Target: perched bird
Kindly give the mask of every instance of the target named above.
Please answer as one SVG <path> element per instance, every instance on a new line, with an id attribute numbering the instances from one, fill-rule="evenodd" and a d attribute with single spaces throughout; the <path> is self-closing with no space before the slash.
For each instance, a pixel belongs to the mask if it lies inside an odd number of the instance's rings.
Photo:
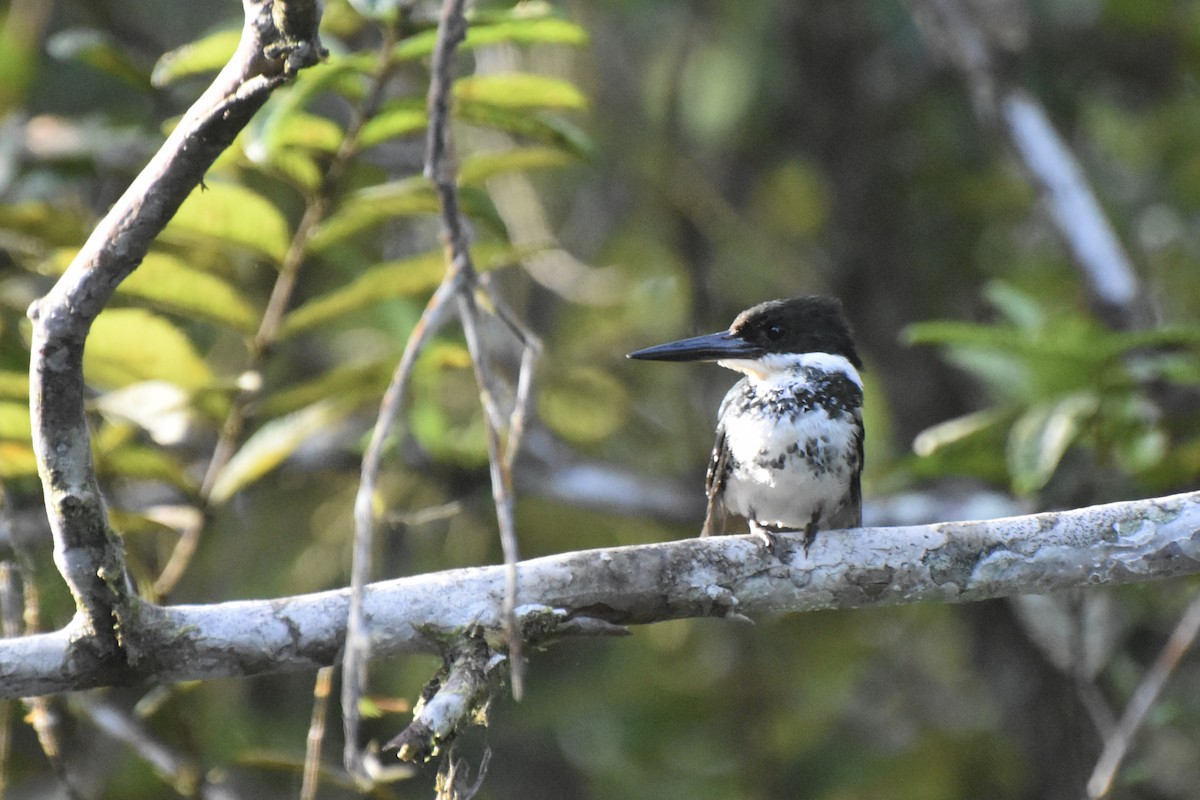
<path id="1" fill-rule="evenodd" d="M 774 532 L 803 531 L 806 551 L 818 530 L 857 527 L 861 524 L 861 474 L 863 463 L 862 380 L 857 370 L 862 366 L 840 301 L 832 297 L 808 296 L 762 303 L 739 314 L 727 331 L 680 340 L 630 353 L 629 358 L 666 361 L 712 361 L 746 375 L 727 394 L 719 408 L 715 445 L 707 474 L 708 509 L 702 535 L 713 534 L 718 513 L 722 529 L 726 511 L 746 517 L 753 531 L 772 547 Z"/>

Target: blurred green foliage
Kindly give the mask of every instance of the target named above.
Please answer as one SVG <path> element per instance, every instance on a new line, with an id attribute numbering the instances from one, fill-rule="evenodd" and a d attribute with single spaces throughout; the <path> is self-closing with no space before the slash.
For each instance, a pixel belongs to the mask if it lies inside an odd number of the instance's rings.
<path id="1" fill-rule="evenodd" d="M 457 154 L 475 261 L 510 307 L 543 338 L 527 467 L 544 461 L 544 484 L 577 461 L 693 490 L 695 507 L 673 515 L 617 513 L 618 503 L 571 504 L 540 485 L 524 487 L 516 508 L 523 555 L 694 535 L 716 406 L 733 377 L 714 368 L 629 364 L 622 355 L 639 346 L 724 327 L 739 310 L 769 297 L 828 291 L 844 298 L 867 361 L 868 495 L 945 484 L 1008 489 L 1046 508 L 1191 488 L 1200 469 L 1198 410 L 1200 140 L 1194 76 L 1200 68 L 1200 2 L 1107 0 L 1029 5 L 1025 49 L 1012 53 L 1013 73 L 1039 97 L 1080 159 L 1138 268 L 1162 325 L 1146 332 L 1113 333 L 1088 311 L 1084 289 L 1023 175 L 977 116 L 958 77 L 931 58 L 901 3 L 786 3 L 486 4 L 475 11 L 454 96 Z M 329 0 L 321 34 L 332 55 L 275 94 L 196 190 L 96 323 L 87 351 L 94 454 L 139 585 L 147 592 L 189 520 L 209 515 L 200 548 L 171 600 L 202 603 L 344 586 L 361 447 L 404 342 L 444 269 L 432 186 L 421 176 L 434 16 L 400 3 Z M 618 642 L 570 642 L 531 656 L 526 702 L 496 701 L 491 728 L 463 747 L 496 751 L 481 797 L 826 798 L 1076 797 L 1099 741 L 1075 696 L 1076 682 L 1051 668 L 1000 607 L 988 605 L 813 613 L 744 627 L 716 622 L 670 622 Z M 16 0 L 0 11 L 0 469 L 6 513 L 36 516 L 39 505 L 27 410 L 28 304 L 44 292 L 237 43 L 237 3 L 144 4 L 131 13 L 117 2 L 43 4 Z M 449 325 L 422 355 L 379 500 L 390 529 L 376 553 L 379 576 L 498 561 L 477 390 L 460 333 Z M 310 712 L 310 675 L 173 686 L 145 721 L 160 738 L 247 796 L 295 796 Z M 1194 797 L 1200 672 L 1184 666 L 1122 775 L 1124 797 Z M 1189 583 L 1120 591 L 1122 636 L 1097 687 L 1116 709 L 1128 698 L 1187 599 Z M 95 796 L 175 796 L 148 765 L 80 722 L 74 758 L 99 767 Z M 388 86 L 334 189 L 324 181 L 380 66 L 380 18 L 395 26 Z M 376 699 L 414 698 L 437 665 L 421 657 L 374 669 Z M 9 786 L 39 788 L 48 773 L 30 729 L 15 722 Z M 45 543 L 32 547 L 46 627 L 62 624 L 71 612 Z M 293 246 L 303 247 L 295 293 L 266 345 L 257 339 L 273 288 Z M 204 487 L 214 441 L 234 408 L 246 412 L 230 462 Z M 511 383 L 518 355 L 500 322 L 484 330 L 497 374 Z M 379 790 L 383 796 L 429 797 L 427 775 Z M 371 736 L 390 738 L 407 718 L 391 712 L 368 722 Z M 320 201 L 328 212 L 297 246 L 305 211 Z M 327 731 L 326 762 L 340 753 L 339 727 Z M 331 779 L 320 796 L 353 795 Z"/>

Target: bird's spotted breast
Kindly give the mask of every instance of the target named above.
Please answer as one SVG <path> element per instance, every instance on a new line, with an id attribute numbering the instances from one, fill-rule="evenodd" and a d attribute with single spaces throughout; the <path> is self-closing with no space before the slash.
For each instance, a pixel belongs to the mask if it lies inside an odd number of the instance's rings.
<path id="1" fill-rule="evenodd" d="M 756 414 L 794 421 L 800 416 L 822 408 L 831 419 L 841 419 L 857 414 L 862 404 L 863 396 L 861 387 L 844 373 L 830 373 L 806 366 L 794 379 L 785 381 L 755 382 L 745 378 L 736 385 L 723 405 L 721 416 L 730 413 L 738 415 Z"/>
<path id="2" fill-rule="evenodd" d="M 804 367 L 764 380 L 745 379 L 733 387 L 722 406 L 720 420 L 729 454 L 721 483 L 725 488 L 722 500 L 729 510 L 769 526 L 804 528 L 811 523 L 827 523 L 858 500 L 851 490 L 861 466 L 862 423 L 861 419 L 862 387 L 845 373 Z"/>

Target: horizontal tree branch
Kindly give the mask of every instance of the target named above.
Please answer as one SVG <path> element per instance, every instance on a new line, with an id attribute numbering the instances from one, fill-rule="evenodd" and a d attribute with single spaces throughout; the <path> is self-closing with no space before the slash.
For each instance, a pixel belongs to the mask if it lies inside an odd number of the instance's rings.
<path id="1" fill-rule="evenodd" d="M 933 601 L 964 602 L 1002 596 L 1149 581 L 1200 572 L 1200 492 L 1173 496 L 986 521 L 822 532 L 806 556 L 799 538 L 782 534 L 771 551 L 750 536 L 727 536 L 568 553 L 520 562 L 517 616 L 527 641 L 541 643 L 571 635 L 616 633 L 621 626 L 695 617 L 751 618 L 787 612 Z M 141 603 L 126 636 L 129 670 L 119 675 L 94 669 L 77 657 L 79 622 L 59 632 L 0 641 L 0 696 L 24 696 L 142 680 L 170 682 L 316 668 L 333 663 L 344 639 L 350 592 L 343 590 L 278 599 L 164 607 Z M 506 576 L 502 565 L 446 571 L 370 584 L 363 604 L 375 657 L 448 652 L 456 639 L 483 631 L 500 647 Z"/>

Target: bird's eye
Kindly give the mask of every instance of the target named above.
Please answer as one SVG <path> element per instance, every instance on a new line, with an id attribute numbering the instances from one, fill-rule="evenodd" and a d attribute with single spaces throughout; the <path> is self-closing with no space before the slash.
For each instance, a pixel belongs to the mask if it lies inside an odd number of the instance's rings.
<path id="1" fill-rule="evenodd" d="M 775 341 L 779 340 L 783 335 L 783 329 L 777 325 L 772 325 L 766 329 L 765 334 L 768 340 Z"/>

